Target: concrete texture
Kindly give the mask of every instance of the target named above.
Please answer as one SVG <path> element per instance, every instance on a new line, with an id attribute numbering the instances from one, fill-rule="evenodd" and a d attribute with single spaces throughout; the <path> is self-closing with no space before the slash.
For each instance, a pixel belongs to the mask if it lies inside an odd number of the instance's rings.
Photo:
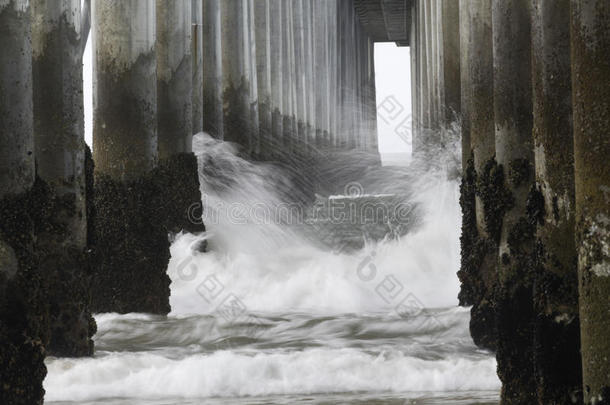
<path id="1" fill-rule="evenodd" d="M 222 76 L 223 124 L 224 139 L 241 145 L 247 152 L 251 152 L 252 138 L 252 130 L 250 110 L 249 54 L 248 35 L 249 23 L 248 0 L 230 0 L 220 2 L 221 30 Z"/>
<path id="2" fill-rule="evenodd" d="M 202 129 L 217 139 L 224 139 L 223 80 L 222 38 L 220 0 L 202 0 L 203 16 L 202 50 L 203 54 L 203 84 Z"/>
<path id="3" fill-rule="evenodd" d="M 192 114 L 193 74 L 192 70 L 191 15 L 191 0 L 156 0 L 156 38 L 157 100 L 157 127 L 159 159 L 166 159 L 178 153 L 187 153 L 192 151 Z"/>
<path id="4" fill-rule="evenodd" d="M 584 404 L 605 404 L 610 402 L 610 322 L 608 316 L 610 312 L 610 260 L 609 256 L 610 232 L 609 174 L 610 170 L 610 138 L 607 131 L 610 126 L 610 58 L 610 3 L 598 0 L 571 1 L 571 37 L 572 101 L 574 125 L 574 149 L 576 224 L 576 242 L 578 257 L 580 319 Z"/>
<path id="5" fill-rule="evenodd" d="M 87 37 L 82 26 L 85 19 L 81 15 L 81 1 L 61 2 L 37 0 L 31 3 L 34 24 L 32 28 L 33 62 L 33 98 L 35 153 L 39 181 L 44 182 L 52 197 L 47 206 L 54 208 L 49 215 L 50 223 L 39 232 L 36 239 L 40 254 L 39 268 L 45 273 L 50 284 L 50 334 L 47 348 L 48 354 L 66 356 L 84 356 L 93 354 L 92 334 L 94 322 L 89 308 L 90 298 L 89 288 L 90 278 L 87 268 L 87 219 L 85 175 L 85 158 L 82 61 L 83 43 Z"/>
<path id="6" fill-rule="evenodd" d="M 0 402 L 19 405 L 42 404 L 44 392 L 42 383 L 46 373 L 44 362 L 44 345 L 48 338 L 48 307 L 45 300 L 45 284 L 38 268 L 34 244 L 35 212 L 32 208 L 46 205 L 47 196 L 35 193 L 32 187 L 35 178 L 33 132 L 31 23 L 29 2 L 20 0 L 0 1 L 0 46 L 2 53 L 0 60 L 0 338 L 2 342 L 0 349 L 0 372 L 2 376 L 0 387 Z"/>
<path id="7" fill-rule="evenodd" d="M 492 0 L 494 76 L 494 104 L 496 157 L 504 176 L 504 185 L 511 198 L 502 220 L 498 266 L 499 288 L 496 301 L 497 309 L 498 342 L 496 356 L 498 364 L 498 375 L 503 383 L 502 402 L 506 404 L 532 403 L 536 401 L 536 388 L 532 358 L 533 354 L 533 333 L 532 324 L 534 316 L 532 297 L 534 267 L 533 260 L 535 241 L 535 211 L 538 200 L 530 194 L 534 183 L 534 152 L 532 134 L 531 26 L 531 2 L 524 0 Z"/>
<path id="8" fill-rule="evenodd" d="M 191 59 L 192 63 L 191 67 L 192 73 L 192 133 L 195 134 L 203 131 L 203 2 L 200 0 L 191 0 Z"/>
<path id="9" fill-rule="evenodd" d="M 533 128 L 535 159 L 535 171 L 537 191 L 544 200 L 544 209 L 539 218 L 537 233 L 537 275 L 534 285 L 534 309 L 536 316 L 534 327 L 534 365 L 539 403 L 570 403 L 573 397 L 582 401 L 582 376 L 580 362 L 580 336 L 578 304 L 577 257 L 574 236 L 575 201 L 574 192 L 574 169 L 570 55 L 570 9 L 569 0 L 553 2 L 536 0 L 532 12 L 532 64 Z"/>
<path id="10" fill-rule="evenodd" d="M 94 269 L 92 297 L 92 310 L 99 312 L 147 312 L 164 314 L 169 312 L 169 279 L 166 272 L 169 255 L 169 243 L 166 229 L 160 221 L 155 220 L 157 208 L 155 199 L 162 193 L 153 172 L 158 164 L 157 121 L 157 81 L 155 43 L 156 26 L 155 3 L 144 0 L 129 0 L 120 2 L 95 1 L 93 6 L 94 84 L 94 111 L 93 156 L 95 163 L 95 247 L 97 258 Z M 190 71 L 186 77 L 191 78 Z"/>

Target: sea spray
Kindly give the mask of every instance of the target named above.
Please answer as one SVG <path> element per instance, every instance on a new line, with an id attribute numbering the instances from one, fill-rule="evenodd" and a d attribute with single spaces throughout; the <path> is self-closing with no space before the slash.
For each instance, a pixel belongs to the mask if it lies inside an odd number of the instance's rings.
<path id="1" fill-rule="evenodd" d="M 94 404 L 192 404 L 202 402 L 218 404 L 343 403 L 388 403 L 452 404 L 497 403 L 499 386 L 493 355 L 474 347 L 468 331 L 469 309 L 457 307 L 460 218 L 457 181 L 451 175 L 453 158 L 441 159 L 437 165 L 419 166 L 415 161 L 407 168 L 377 168 L 361 174 L 360 192 L 375 196 L 402 193 L 411 205 L 419 207 L 416 224 L 403 235 L 367 241 L 361 249 L 333 249 L 308 235 L 307 210 L 297 205 L 303 200 L 283 170 L 272 163 L 255 163 L 242 158 L 235 146 L 201 135 L 195 138 L 195 152 L 199 154 L 206 234 L 179 234 L 172 246 L 168 273 L 172 280 L 171 311 L 168 317 L 140 314 L 97 314 L 96 357 L 89 359 L 48 359 L 47 402 L 60 401 Z M 207 252 L 198 251 L 202 239 L 210 243 Z"/>

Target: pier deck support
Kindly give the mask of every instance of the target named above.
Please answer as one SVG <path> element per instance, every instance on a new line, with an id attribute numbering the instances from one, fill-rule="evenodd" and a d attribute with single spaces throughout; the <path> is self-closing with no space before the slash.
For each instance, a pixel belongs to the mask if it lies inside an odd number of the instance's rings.
<path id="1" fill-rule="evenodd" d="M 462 147 L 468 147 L 471 152 L 464 173 L 461 202 L 464 215 L 462 226 L 462 259 L 459 277 L 462 282 L 462 289 L 459 297 L 461 305 L 472 305 L 470 327 L 470 331 L 474 341 L 479 346 L 494 350 L 496 346 L 496 325 L 493 293 L 496 283 L 497 246 L 499 242 L 501 222 L 497 219 L 503 212 L 502 190 L 503 176 L 497 165 L 495 158 L 495 142 L 493 100 L 493 66 L 491 8 L 491 0 L 472 0 L 462 5 L 461 16 L 468 19 L 468 74 L 467 78 L 469 85 L 465 111 L 468 115 L 464 119 L 469 125 L 470 144 Z"/>
<path id="2" fill-rule="evenodd" d="M 202 41 L 203 55 L 203 117 L 202 122 L 203 130 L 218 139 L 224 139 L 223 108 L 223 69 L 221 37 L 221 12 L 219 0 L 202 0 L 203 12 L 203 37 Z"/>
<path id="3" fill-rule="evenodd" d="M 610 3 L 602 0 L 572 1 L 571 6 L 572 101 L 574 124 L 574 152 L 576 216 L 576 243 L 578 255 L 579 297 L 584 404 L 604 404 L 610 402 L 610 287 L 610 185 L 607 180 L 610 169 L 610 137 L 607 132 L 610 127 L 610 55 Z"/>
<path id="4" fill-rule="evenodd" d="M 271 76 L 272 64 L 278 64 L 278 59 L 271 61 L 271 15 L 270 0 L 258 0 L 254 2 L 254 21 L 255 37 L 258 104 L 259 121 L 258 148 L 257 156 L 261 159 L 266 159 L 270 158 L 272 150 L 271 146 L 272 126 L 272 98 Z"/>
<path id="5" fill-rule="evenodd" d="M 165 228 L 158 220 L 157 199 L 162 193 L 153 172 L 158 163 L 156 67 L 155 46 L 155 3 L 144 0 L 129 0 L 114 2 L 95 0 L 92 9 L 94 62 L 93 155 L 95 163 L 96 252 L 98 256 L 94 277 L 93 309 L 98 312 L 136 312 L 169 313 L 169 278 L 166 273 L 169 256 L 169 244 Z"/>
<path id="6" fill-rule="evenodd" d="M 533 367 L 533 310 L 532 293 L 535 268 L 533 263 L 537 200 L 532 194 L 534 178 L 534 152 L 532 134 L 531 27 L 531 2 L 527 0 L 492 0 L 495 139 L 497 159 L 504 176 L 504 187 L 507 193 L 507 205 L 502 220 L 498 266 L 499 288 L 496 301 L 497 309 L 498 342 L 497 349 L 498 374 L 503 384 L 501 401 L 505 404 L 536 403 L 536 389 Z"/>
<path id="7" fill-rule="evenodd" d="M 44 279 L 37 265 L 34 234 L 35 227 L 38 223 L 34 211 L 39 203 L 46 204 L 46 195 L 42 195 L 33 189 L 35 176 L 33 124 L 31 22 L 29 2 L 25 0 L 11 0 L 0 2 L 0 116 L 0 341 L 0 372 L 2 379 L 0 386 L 0 403 L 21 405 L 42 404 L 44 392 L 42 382 L 46 374 L 43 344 L 48 336 L 48 311 Z"/>
<path id="8" fill-rule="evenodd" d="M 269 0 L 269 41 L 270 79 L 271 97 L 270 101 L 271 119 L 271 133 L 267 140 L 269 149 L 267 155 L 273 158 L 280 156 L 280 152 L 283 147 L 283 140 L 284 105 L 283 101 L 285 96 L 284 87 L 284 67 L 287 63 L 287 56 L 284 49 L 284 43 L 286 39 L 284 36 L 284 26 L 286 22 L 283 17 L 284 9 L 286 6 L 282 0 Z"/>
<path id="9" fill-rule="evenodd" d="M 192 71 L 192 133 L 197 134 L 203 130 L 203 4 L 202 0 L 191 0 L 191 49 Z"/>
<path id="10" fill-rule="evenodd" d="M 193 86 L 191 24 L 191 0 L 156 0 L 156 11 L 157 110 L 159 150 L 159 165 L 154 174 L 158 186 L 162 191 L 156 204 L 160 214 L 158 218 L 168 232 L 174 234 L 181 231 L 198 232 L 205 230 L 198 222 L 189 218 L 189 207 L 201 202 L 199 176 L 197 159 L 192 152 L 193 95 L 203 89 L 200 85 L 196 90 Z"/>
<path id="11" fill-rule="evenodd" d="M 50 196 L 47 209 L 49 225 L 41 229 L 37 236 L 37 242 L 42 252 L 39 265 L 49 282 L 50 324 L 50 340 L 46 348 L 49 354 L 60 356 L 83 356 L 93 354 L 92 335 L 95 331 L 95 323 L 90 312 L 90 272 L 88 272 L 85 158 L 83 100 L 82 53 L 88 33 L 88 26 L 81 27 L 81 21 L 89 22 L 87 16 L 81 14 L 81 1 L 61 2 L 49 0 L 32 0 L 33 93 L 35 152 L 38 178 L 48 189 Z"/>
<path id="12" fill-rule="evenodd" d="M 532 36 L 533 126 L 536 182 L 538 199 L 543 198 L 544 205 L 538 216 L 537 243 L 537 275 L 534 282 L 534 310 L 536 315 L 534 327 L 534 365 L 539 404 L 556 404 L 571 403 L 571 398 L 578 398 L 581 385 L 580 333 L 579 328 L 578 302 L 577 258 L 574 240 L 574 168 L 572 122 L 570 59 L 570 36 L 569 31 L 570 11 L 569 0 L 550 1 L 536 0 L 532 12 Z"/>
<path id="13" fill-rule="evenodd" d="M 222 93 L 224 140 L 234 142 L 244 147 L 248 153 L 252 150 L 253 143 L 250 110 L 249 43 L 248 39 L 249 19 L 248 0 L 229 0 L 220 2 L 222 65 Z"/>

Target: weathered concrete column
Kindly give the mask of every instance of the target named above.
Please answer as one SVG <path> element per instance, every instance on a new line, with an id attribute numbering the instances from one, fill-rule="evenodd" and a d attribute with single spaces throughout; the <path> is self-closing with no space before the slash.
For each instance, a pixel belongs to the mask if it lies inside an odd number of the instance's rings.
<path id="1" fill-rule="evenodd" d="M 368 92 L 365 99 L 365 111 L 367 112 L 368 128 L 369 131 L 366 135 L 366 151 L 379 155 L 378 144 L 377 117 L 375 71 L 374 41 L 368 36 L 367 43 L 368 55 L 367 86 Z"/>
<path id="2" fill-rule="evenodd" d="M 47 307 L 44 300 L 42 278 L 37 266 L 34 245 L 34 222 L 30 216 L 30 207 L 47 202 L 38 200 L 37 193 L 32 190 L 34 182 L 34 155 L 32 89 L 32 58 L 29 2 L 24 0 L 0 1 L 0 106 L 0 340 L 0 372 L 2 379 L 0 386 L 0 401 L 19 405 L 42 404 L 44 392 L 42 382 L 46 374 L 43 343 L 46 338 Z"/>
<path id="3" fill-rule="evenodd" d="M 346 1 L 347 12 L 346 17 L 346 41 L 343 45 L 347 50 L 345 70 L 347 79 L 346 86 L 345 112 L 346 144 L 346 148 L 351 150 L 356 148 L 356 141 L 358 136 L 356 124 L 357 116 L 357 97 L 356 93 L 357 81 L 357 48 L 355 11 L 353 5 L 353 1 Z"/>
<path id="4" fill-rule="evenodd" d="M 347 2 L 337 0 L 336 46 L 337 52 L 337 78 L 336 82 L 337 94 L 337 114 L 336 112 L 337 129 L 335 145 L 335 149 L 340 149 L 345 148 L 347 136 L 346 117 L 345 105 L 346 105 L 347 70 L 346 66 L 348 65 L 347 58 L 348 52 L 345 43 L 347 40 L 346 32 L 347 28 L 347 15 L 346 8 Z"/>
<path id="5" fill-rule="evenodd" d="M 250 153 L 252 141 L 252 129 L 250 117 L 250 96 L 248 44 L 248 0 L 225 0 L 219 2 L 221 14 L 222 84 L 224 136 L 225 140 L 237 143 Z"/>
<path id="6" fill-rule="evenodd" d="M 50 354 L 64 356 L 84 356 L 93 354 L 92 335 L 95 331 L 95 324 L 90 312 L 90 281 L 87 269 L 87 225 L 85 185 L 85 158 L 82 62 L 82 50 L 88 34 L 82 31 L 81 21 L 88 21 L 81 14 L 81 1 L 61 2 L 46 0 L 36 0 L 31 2 L 34 23 L 32 27 L 33 75 L 33 94 L 35 149 L 38 176 L 48 189 L 49 199 L 47 203 L 48 221 L 60 226 L 45 226 L 37 235 L 37 243 L 46 254 L 41 256 L 39 266 L 46 276 L 51 290 L 50 337 L 47 349 Z"/>
<path id="7" fill-rule="evenodd" d="M 358 149 L 361 151 L 365 151 L 366 147 L 368 132 L 367 122 L 365 109 L 366 103 L 365 101 L 368 90 L 367 86 L 368 70 L 368 36 L 360 24 L 358 24 L 358 39 L 357 43 L 358 57 L 358 69 L 357 76 L 358 80 L 357 95 L 357 121 L 356 126 L 358 130 Z"/>
<path id="8" fill-rule="evenodd" d="M 156 126 L 156 95 L 155 22 L 155 5 L 143 0 L 128 0 L 120 3 L 95 0 L 93 7 L 94 74 L 94 157 L 96 164 L 96 171 L 118 179 L 130 180 L 150 171 L 156 166 L 158 158 L 158 148 Z M 120 80 L 124 86 L 117 85 Z"/>
<path id="9" fill-rule="evenodd" d="M 430 120 L 428 84 L 428 74 L 429 70 L 428 61 L 428 50 L 426 33 L 429 26 L 426 19 L 426 15 L 425 11 L 426 7 L 425 1 L 416 2 L 415 9 L 417 16 L 417 33 L 416 37 L 417 61 L 417 81 L 418 85 L 416 90 L 418 95 L 418 120 L 417 124 L 418 130 L 412 141 L 413 154 L 417 154 L 423 151 L 424 147 Z"/>
<path id="10" fill-rule="evenodd" d="M 440 0 L 430 0 L 430 41 L 431 51 L 429 56 L 431 67 L 431 84 L 430 88 L 431 94 L 431 130 L 428 147 L 432 148 L 436 148 L 440 145 L 441 135 L 440 131 L 442 123 L 442 110 L 443 96 L 440 90 L 443 88 L 441 67 L 442 53 L 443 52 L 441 40 L 442 20 L 440 13 Z"/>
<path id="11" fill-rule="evenodd" d="M 356 62 L 355 25 L 355 12 L 351 1 L 338 2 L 339 7 L 338 36 L 338 46 L 340 50 L 340 64 L 338 72 L 339 77 L 338 84 L 340 93 L 339 106 L 339 122 L 340 126 L 338 147 L 340 150 L 351 149 L 355 147 L 355 106 Z"/>
<path id="12" fill-rule="evenodd" d="M 271 133 L 268 139 L 268 154 L 274 157 L 278 156 L 279 151 L 283 146 L 283 130 L 284 108 L 283 102 L 284 96 L 284 66 L 288 61 L 284 49 L 284 43 L 286 40 L 284 28 L 285 22 L 283 16 L 285 6 L 283 0 L 270 0 L 269 9 L 269 26 L 270 76 L 271 98 L 270 102 L 271 118 Z"/>
<path id="13" fill-rule="evenodd" d="M 578 257 L 582 363 L 584 404 L 605 404 L 610 402 L 610 320 L 610 256 L 609 250 L 610 242 L 610 138 L 607 131 L 610 126 L 610 53 L 610 3 L 602 0 L 571 1 L 572 100 L 574 123 L 574 151 L 576 215 L 576 242 Z"/>
<path id="14" fill-rule="evenodd" d="M 307 145 L 308 137 L 307 131 L 308 109 L 308 104 L 306 88 L 307 54 L 305 32 L 305 23 L 304 6 L 303 2 L 308 0 L 294 0 L 292 7 L 292 18 L 294 41 L 293 41 L 295 60 L 295 76 L 294 78 L 296 86 L 294 95 L 296 102 L 296 111 L 297 126 L 296 131 L 297 137 L 296 141 L 297 149 L 297 153 L 302 154 L 304 150 L 304 146 Z"/>
<path id="15" fill-rule="evenodd" d="M 479 176 L 483 175 L 485 168 L 495 156 L 495 139 L 493 101 L 493 65 L 491 11 L 491 0 L 474 0 L 470 5 L 470 47 L 469 51 L 470 69 L 470 79 L 472 96 L 471 101 L 471 130 L 470 137 L 475 169 Z M 492 206 L 492 201 L 484 202 L 485 195 L 479 193 L 476 202 L 476 215 L 478 232 L 485 236 L 493 233 L 493 237 L 499 240 L 499 224 L 494 224 L 491 230 L 486 224 L 485 211 L 485 204 Z"/>
<path id="16" fill-rule="evenodd" d="M 431 139 L 436 135 L 437 123 L 435 88 L 436 83 L 435 72 L 435 59 L 436 55 L 434 46 L 435 46 L 434 32 L 436 22 L 433 16 L 433 6 L 436 0 L 424 0 L 423 6 L 425 19 L 423 25 L 424 32 L 425 32 L 423 40 L 426 48 L 426 63 L 427 69 L 423 72 L 427 76 L 426 83 L 428 120 L 425 131 L 423 141 L 424 150 L 428 149 L 429 146 L 435 142 Z"/>
<path id="17" fill-rule="evenodd" d="M 283 2 L 282 15 L 283 13 L 283 38 L 282 47 L 284 54 L 284 62 L 282 66 L 283 86 L 283 98 L 282 102 L 284 114 L 283 117 L 283 155 L 294 150 L 294 146 L 296 142 L 297 134 L 296 103 L 296 85 L 295 74 L 296 70 L 295 61 L 294 41 L 293 6 L 293 2 Z"/>
<path id="18" fill-rule="evenodd" d="M 192 76 L 192 133 L 195 134 L 203 131 L 203 0 L 191 0 L 191 44 Z"/>
<path id="19" fill-rule="evenodd" d="M 119 2 L 95 0 L 93 6 L 93 123 L 93 155 L 95 163 L 96 246 L 98 257 L 94 273 L 93 310 L 97 312 L 140 312 L 169 313 L 169 278 L 166 273 L 169 256 L 169 244 L 166 230 L 157 218 L 158 197 L 162 193 L 153 172 L 157 165 L 158 153 L 156 112 L 157 108 L 155 38 L 155 3 L 145 0 L 126 0 Z"/>
<path id="20" fill-rule="evenodd" d="M 328 47 L 328 76 L 329 84 L 328 88 L 329 110 L 329 134 L 328 147 L 331 148 L 336 145 L 338 128 L 337 123 L 338 108 L 337 110 L 338 100 L 337 82 L 338 80 L 338 61 L 337 38 L 337 24 L 338 20 L 337 13 L 337 0 L 328 0 L 324 2 L 327 6 Z"/>
<path id="21" fill-rule="evenodd" d="M 314 82 L 315 51 L 313 45 L 314 36 L 313 27 L 313 0 L 303 1 L 303 24 L 305 68 L 305 84 L 306 112 L 307 118 L 305 128 L 306 126 L 307 158 L 311 155 L 313 146 L 315 148 L 315 143 L 317 124 L 316 109 L 315 105 L 316 101 L 316 86 Z"/>
<path id="22" fill-rule="evenodd" d="M 496 282 L 497 246 L 499 242 L 501 223 L 498 219 L 504 211 L 503 174 L 498 168 L 494 158 L 495 148 L 493 97 L 493 70 L 491 8 L 491 0 L 472 0 L 468 2 L 469 10 L 468 16 L 469 34 L 468 60 L 469 66 L 468 80 L 470 84 L 469 104 L 470 112 L 470 146 L 473 158 L 467 161 L 462 184 L 461 203 L 464 215 L 462 222 L 462 257 L 459 275 L 462 285 L 459 297 L 461 305 L 472 305 L 470 327 L 470 331 L 474 341 L 478 346 L 494 349 L 496 345 L 495 309 L 493 294 Z M 476 198 L 475 206 L 471 203 L 474 194 Z"/>
<path id="23" fill-rule="evenodd" d="M 443 78 L 444 102 L 442 110 L 442 125 L 445 129 L 454 122 L 460 114 L 461 96 L 460 51 L 460 33 L 459 2 L 454 0 L 442 0 L 442 66 Z"/>
<path id="24" fill-rule="evenodd" d="M 326 148 L 328 145 L 329 121 L 329 91 L 330 87 L 329 76 L 329 39 L 328 8 L 324 0 L 314 0 L 312 5 L 313 9 L 313 35 L 314 63 L 315 71 L 312 77 L 312 84 L 314 85 L 316 126 L 315 146 L 318 148 Z"/>
<path id="25" fill-rule="evenodd" d="M 354 73 L 353 86 L 354 89 L 353 94 L 354 126 L 354 132 L 352 136 L 354 137 L 354 147 L 358 150 L 362 150 L 364 129 L 362 126 L 363 120 L 363 112 L 362 108 L 363 104 L 362 96 L 363 84 L 362 80 L 363 74 L 363 64 L 364 56 L 362 46 L 364 44 L 363 37 L 363 31 L 356 16 L 354 15 L 355 20 L 354 35 L 354 56 L 355 62 L 353 66 Z"/>
<path id="26" fill-rule="evenodd" d="M 535 198 L 528 198 L 534 179 L 534 160 L 532 132 L 531 29 L 531 2 L 527 0 L 492 0 L 494 76 L 494 94 L 495 140 L 497 159 L 504 176 L 504 187 L 509 201 L 502 219 L 498 267 L 499 287 L 497 302 L 498 343 L 497 348 L 498 374 L 503 383 L 502 396 L 503 403 L 510 404 L 534 403 L 537 399 L 532 358 L 533 354 L 533 323 L 532 281 L 535 270 L 533 264 L 535 225 Z"/>
<path id="27" fill-rule="evenodd" d="M 2 152 L 0 162 L 0 197 L 20 194 L 30 189 L 34 182 L 34 147 L 32 109 L 32 79 L 30 19 L 29 1 L 23 0 L 11 0 L 0 4 L 0 9 L 2 36 L 1 37 L 3 53 L 1 68 L 2 92 L 0 93 L 2 120 L 0 122 L 2 130 L 1 139 Z"/>
<path id="28" fill-rule="evenodd" d="M 223 80 L 223 67 L 222 46 L 221 39 L 222 35 L 221 26 L 221 12 L 219 0 L 202 0 L 203 14 L 203 20 L 202 49 L 203 55 L 203 117 L 202 122 L 203 130 L 218 139 L 224 139 Z"/>
<path id="29" fill-rule="evenodd" d="M 409 38 L 411 79 L 411 94 L 412 116 L 412 124 L 411 141 L 412 155 L 414 150 L 413 146 L 419 132 L 419 124 L 421 120 L 420 105 L 420 95 L 419 90 L 420 86 L 419 57 L 418 55 L 420 51 L 418 43 L 419 39 L 418 20 L 418 2 L 412 2 L 411 5 L 410 37 Z"/>
<path id="30" fill-rule="evenodd" d="M 468 165 L 468 161 L 472 156 L 470 140 L 470 113 L 471 93 L 470 70 L 469 47 L 470 49 L 470 9 L 469 0 L 459 0 L 459 36 L 460 90 L 460 106 L 461 130 L 462 162 L 462 169 L 465 174 Z"/>
<path id="31" fill-rule="evenodd" d="M 179 153 L 188 153 L 192 151 L 192 68 L 191 45 L 191 0 L 156 0 L 156 48 L 157 70 L 157 110 L 159 159 L 167 159 Z"/>
<path id="32" fill-rule="evenodd" d="M 270 159 L 272 150 L 271 144 L 272 130 L 272 91 L 271 80 L 272 66 L 279 61 L 271 59 L 271 44 L 272 40 L 271 27 L 271 7 L 270 0 L 256 0 L 254 4 L 256 52 L 256 69 L 257 75 L 258 97 L 259 127 L 260 149 L 259 157 L 263 159 Z"/>
<path id="33" fill-rule="evenodd" d="M 177 233 L 181 231 L 196 232 L 204 231 L 204 227 L 189 218 L 189 207 L 201 201 L 197 159 L 192 152 L 193 94 L 201 93 L 201 82 L 195 90 L 193 84 L 193 62 L 191 53 L 193 48 L 191 35 L 192 29 L 191 0 L 156 0 L 156 20 L 157 98 L 159 153 L 160 162 L 155 174 L 160 192 L 158 200 L 159 221 L 169 233 Z"/>
<path id="34" fill-rule="evenodd" d="M 245 17 L 247 19 L 246 42 L 246 47 L 244 51 L 246 56 L 246 69 L 248 81 L 248 100 L 250 116 L 251 146 L 251 154 L 254 156 L 260 156 L 259 103 L 257 77 L 256 52 L 255 31 L 254 0 L 247 0 L 247 13 Z"/>
<path id="35" fill-rule="evenodd" d="M 571 403 L 571 398 L 578 398 L 582 383 L 578 305 L 577 256 L 574 241 L 574 166 L 572 120 L 570 52 L 570 35 L 569 31 L 570 9 L 569 0 L 550 1 L 536 0 L 532 12 L 533 129 L 535 152 L 535 168 L 538 198 L 545 208 L 539 212 L 537 235 L 539 267 L 534 286 L 534 308 L 536 315 L 534 327 L 534 363 L 539 403 L 546 404 Z"/>

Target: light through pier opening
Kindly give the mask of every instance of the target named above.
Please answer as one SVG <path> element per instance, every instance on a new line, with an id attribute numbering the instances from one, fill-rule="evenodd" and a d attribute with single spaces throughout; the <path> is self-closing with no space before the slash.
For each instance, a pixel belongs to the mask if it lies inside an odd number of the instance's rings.
<path id="1" fill-rule="evenodd" d="M 378 142 L 381 158 L 384 165 L 405 165 L 411 160 L 412 146 L 412 118 L 410 52 L 410 47 L 400 47 L 393 43 L 379 43 L 375 44 L 375 72 Z"/>

